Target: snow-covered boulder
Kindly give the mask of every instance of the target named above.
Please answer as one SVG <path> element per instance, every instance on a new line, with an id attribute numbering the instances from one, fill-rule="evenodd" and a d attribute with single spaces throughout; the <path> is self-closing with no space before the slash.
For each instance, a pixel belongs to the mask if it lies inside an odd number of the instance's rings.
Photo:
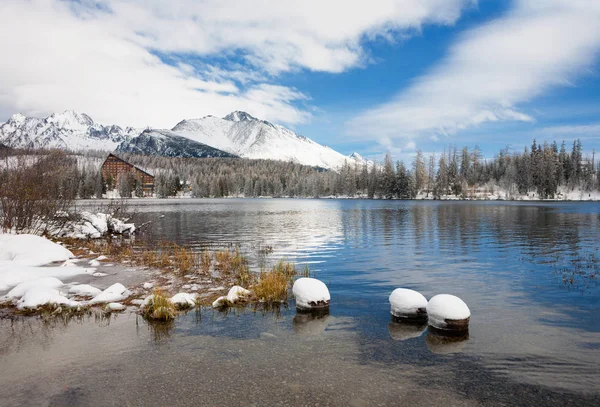
<path id="1" fill-rule="evenodd" d="M 84 297 L 92 297 L 96 296 L 102 292 L 102 290 L 87 284 L 77 284 L 79 285 L 74 285 L 69 288 L 69 294 L 71 294 Z"/>
<path id="2" fill-rule="evenodd" d="M 197 295 L 195 294 L 183 293 L 179 293 L 175 295 L 169 300 L 178 308 L 188 308 L 196 306 L 196 301 Z"/>
<path id="3" fill-rule="evenodd" d="M 43 237 L 26 234 L 17 235 L 5 234 L 0 234 L 0 263 L 9 262 L 12 264 L 28 266 L 40 266 L 59 261 L 65 261 L 75 256 L 69 250 Z"/>
<path id="4" fill-rule="evenodd" d="M 318 279 L 303 277 L 295 280 L 293 287 L 293 293 L 296 300 L 296 306 L 298 310 L 307 311 L 318 309 L 328 308 L 330 303 L 330 294 L 326 285 Z"/>
<path id="5" fill-rule="evenodd" d="M 429 325 L 437 329 L 451 331 L 467 331 L 470 318 L 470 311 L 467 305 L 459 298 L 455 296 L 447 294 L 442 294 L 432 297 L 427 305 L 428 320 Z"/>
<path id="6" fill-rule="evenodd" d="M 91 300 L 89 302 L 90 305 L 104 303 L 114 302 L 121 301 L 125 299 L 131 295 L 131 293 L 126 287 L 119 283 L 115 283 L 103 291 Z"/>
<path id="7" fill-rule="evenodd" d="M 250 291 L 240 286 L 233 286 L 229 291 L 227 295 L 227 299 L 230 303 L 234 304 L 240 301 L 245 299 L 252 294 L 251 293 Z"/>
<path id="8" fill-rule="evenodd" d="M 226 296 L 222 296 L 218 298 L 213 302 L 212 307 L 215 308 L 219 308 L 235 304 L 246 299 L 247 297 L 251 295 L 250 291 L 239 286 L 233 286 L 229 291 Z"/>
<path id="9" fill-rule="evenodd" d="M 45 305 L 52 305 L 54 304 L 74 308 L 75 308 L 81 305 L 76 301 L 71 300 L 65 297 L 57 290 L 52 288 L 41 286 L 37 286 L 28 290 L 17 303 L 17 308 L 20 310 L 33 310 Z"/>
<path id="10" fill-rule="evenodd" d="M 391 305 L 391 315 L 395 318 L 401 320 L 423 320 L 427 319 L 427 300 L 423 295 L 416 291 L 410 289 L 400 288 L 396 288 L 389 297 L 389 301 Z"/>
<path id="11" fill-rule="evenodd" d="M 388 330 L 390 335 L 394 340 L 399 341 L 403 341 L 414 338 L 418 338 L 424 333 L 427 328 L 427 323 L 417 324 L 411 324 L 395 322 L 390 322 L 388 326 Z"/>

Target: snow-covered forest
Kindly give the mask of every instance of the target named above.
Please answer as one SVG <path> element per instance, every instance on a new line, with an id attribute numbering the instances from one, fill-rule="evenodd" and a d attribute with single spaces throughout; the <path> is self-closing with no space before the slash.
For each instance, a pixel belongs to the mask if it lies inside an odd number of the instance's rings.
<path id="1" fill-rule="evenodd" d="M 577 140 L 571 145 L 552 143 L 539 144 L 535 141 L 521 152 L 509 153 L 508 149 L 503 149 L 492 159 L 484 160 L 478 148 L 451 148 L 439 155 L 426 156 L 419 150 L 411 163 L 393 162 L 388 154 L 382 163 L 374 166 L 345 164 L 339 171 L 331 171 L 278 161 L 235 159 L 185 159 L 124 155 L 125 159 L 156 173 L 156 192 L 159 197 L 174 195 L 183 189 L 195 197 L 259 196 L 320 197 L 337 196 L 393 199 L 436 198 L 464 198 L 477 197 L 483 190 L 505 199 L 514 199 L 520 196 L 529 196 L 535 199 L 557 199 L 567 191 L 578 191 L 580 195 L 600 190 L 600 170 L 595 164 L 595 156 L 584 157 L 581 142 Z"/>
<path id="2" fill-rule="evenodd" d="M 450 148 L 440 154 L 426 156 L 419 150 L 411 163 L 393 162 L 388 154 L 382 163 L 375 165 L 346 164 L 336 172 L 283 161 L 224 158 L 175 158 L 121 154 L 122 158 L 154 174 L 156 197 L 183 195 L 202 197 L 355 197 L 393 199 L 459 199 L 493 197 L 499 199 L 586 199 L 599 196 L 600 184 L 600 170 L 595 163 L 595 155 L 584 156 L 580 140 L 575 140 L 572 145 L 534 142 L 522 151 L 510 153 L 507 148 L 502 150 L 492 159 L 484 159 L 478 148 Z M 88 152 L 76 157 L 77 165 L 71 170 L 72 184 L 68 189 L 77 191 L 77 196 L 84 199 L 105 196 L 107 192 L 106 180 L 102 179 L 100 168 L 104 157 L 102 153 Z M 141 187 L 132 175 L 126 174 L 113 181 L 113 186 L 122 196 L 141 195 Z M 6 179 L 9 168 L 5 165 L 1 179 Z"/>

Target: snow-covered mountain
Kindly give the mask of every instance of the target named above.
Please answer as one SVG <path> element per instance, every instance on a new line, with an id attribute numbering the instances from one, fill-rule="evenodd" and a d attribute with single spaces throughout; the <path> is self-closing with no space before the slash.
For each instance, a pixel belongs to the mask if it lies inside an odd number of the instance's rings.
<path id="1" fill-rule="evenodd" d="M 282 126 L 258 119 L 245 112 L 236 111 L 222 118 L 208 116 L 199 119 L 183 120 L 170 130 L 144 130 L 128 127 L 124 128 L 116 125 L 105 126 L 94 122 L 88 115 L 71 111 L 66 111 L 43 119 L 30 117 L 19 114 L 13 115 L 7 122 L 0 124 L 0 143 L 16 148 L 56 148 L 72 150 L 95 150 L 132 152 L 140 154 L 186 157 L 216 157 L 235 156 L 254 159 L 268 159 L 294 162 L 306 165 L 332 169 L 337 169 L 346 162 L 351 165 L 373 164 L 356 153 L 346 156 L 326 146 L 321 145 Z"/>
<path id="2" fill-rule="evenodd" d="M 122 143 L 117 147 L 117 152 L 125 152 L 144 155 L 154 155 L 170 157 L 179 157 L 188 158 L 193 157 L 197 158 L 216 157 L 237 157 L 236 155 L 223 151 L 207 145 L 176 134 L 168 130 L 151 130 L 149 129 L 144 131 L 138 136 L 128 141 Z"/>
<path id="3" fill-rule="evenodd" d="M 237 111 L 222 118 L 209 116 L 199 119 L 183 120 L 171 130 L 176 134 L 239 156 L 245 158 L 291 161 L 307 165 L 335 169 L 341 167 L 346 160 L 349 164 L 359 163 L 361 166 L 366 160 L 356 153 L 346 156 L 326 146 L 321 145 L 306 137 L 298 135 L 292 131 L 282 126 L 258 119 L 245 112 Z"/>
<path id="4" fill-rule="evenodd" d="M 71 111 L 66 111 L 62 113 L 56 113 L 42 119 L 25 116 L 21 114 L 15 114 L 7 122 L 0 124 L 0 143 L 16 148 L 56 148 L 72 150 L 99 150 L 112 151 L 120 144 L 138 135 L 141 130 L 129 127 L 123 128 L 116 125 L 105 126 L 94 122 L 88 115 Z"/>

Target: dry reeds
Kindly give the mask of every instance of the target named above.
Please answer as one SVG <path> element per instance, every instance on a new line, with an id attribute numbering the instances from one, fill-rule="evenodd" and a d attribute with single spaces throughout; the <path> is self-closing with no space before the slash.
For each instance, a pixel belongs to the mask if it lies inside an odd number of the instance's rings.
<path id="1" fill-rule="evenodd" d="M 174 319 L 176 315 L 176 308 L 169 298 L 165 295 L 163 291 L 159 289 L 155 289 L 149 301 L 142 309 L 142 316 L 147 319 L 162 321 L 168 321 Z"/>
<path id="2" fill-rule="evenodd" d="M 297 273 L 296 267 L 291 263 L 281 260 L 269 271 L 265 271 L 261 272 L 258 283 L 253 288 L 254 294 L 258 299 L 267 303 L 280 302 L 287 302 L 289 285 L 293 282 L 294 277 Z"/>

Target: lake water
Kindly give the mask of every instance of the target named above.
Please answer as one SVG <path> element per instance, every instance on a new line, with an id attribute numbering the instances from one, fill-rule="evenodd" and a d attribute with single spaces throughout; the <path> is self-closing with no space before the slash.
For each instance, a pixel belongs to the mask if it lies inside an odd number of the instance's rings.
<path id="1" fill-rule="evenodd" d="M 136 240 L 171 240 L 194 248 L 239 246 L 255 269 L 283 258 L 308 267 L 329 286 L 332 297 L 330 315 L 318 319 L 296 314 L 293 301 L 278 313 L 238 309 L 226 314 L 206 309 L 182 315 L 173 325 L 158 330 L 131 314 L 108 320 L 83 319 L 66 324 L 43 323 L 36 319 L 0 320 L 0 405 L 345 405 L 600 405 L 600 205 L 596 203 L 546 203 L 251 199 L 206 200 L 134 200 L 135 223 L 151 222 Z M 390 323 L 388 295 L 397 287 L 412 288 L 428 297 L 445 292 L 461 297 L 472 311 L 468 338 L 447 340 L 422 329 Z M 261 255 L 263 248 L 273 248 L 271 255 Z"/>

